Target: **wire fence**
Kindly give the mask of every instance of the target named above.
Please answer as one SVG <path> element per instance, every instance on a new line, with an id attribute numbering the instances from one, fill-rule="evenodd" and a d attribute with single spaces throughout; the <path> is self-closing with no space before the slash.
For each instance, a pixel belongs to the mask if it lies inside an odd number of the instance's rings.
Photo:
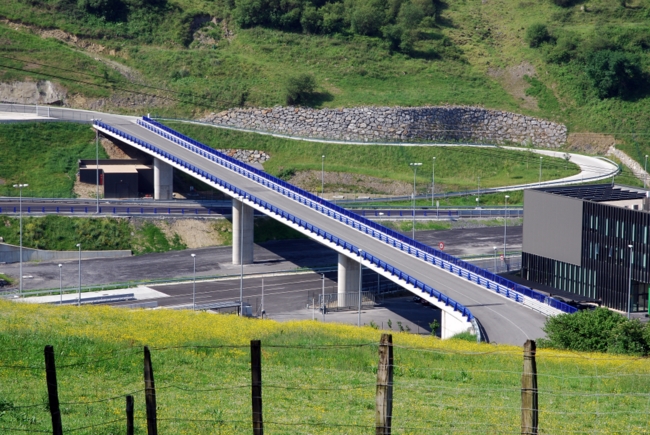
<path id="1" fill-rule="evenodd" d="M 46 345 L 44 356 L 34 348 L 4 348 L 0 362 L 0 432 L 5 433 L 41 433 L 64 434 L 130 433 L 167 434 L 190 433 L 231 434 L 248 432 L 276 434 L 459 433 L 539 434 L 574 433 L 605 434 L 647 434 L 650 403 L 650 370 L 647 359 L 538 350 L 531 340 L 523 348 L 483 346 L 470 348 L 458 340 L 454 346 L 424 348 L 393 344 L 391 335 L 384 334 L 380 343 L 268 344 L 252 341 L 250 345 L 204 345 L 149 348 L 134 347 L 78 353 L 78 347 L 63 343 L 55 348 Z"/>

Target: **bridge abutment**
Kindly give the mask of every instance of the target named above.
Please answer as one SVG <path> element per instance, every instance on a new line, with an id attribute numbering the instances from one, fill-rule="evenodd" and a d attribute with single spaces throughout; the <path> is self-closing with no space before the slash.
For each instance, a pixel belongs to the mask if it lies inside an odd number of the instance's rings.
<path id="1" fill-rule="evenodd" d="M 338 256 L 338 306 L 343 307 L 347 306 L 346 293 L 356 293 L 359 289 L 359 275 L 361 272 L 361 264 L 357 261 L 339 253 Z"/>
<path id="2" fill-rule="evenodd" d="M 172 199 L 173 189 L 173 167 L 159 159 L 154 158 L 154 199 L 159 200 L 167 200 Z"/>
<path id="3" fill-rule="evenodd" d="M 254 209 L 233 197 L 232 204 L 233 245 L 232 246 L 233 264 L 253 264 L 254 240 Z"/>

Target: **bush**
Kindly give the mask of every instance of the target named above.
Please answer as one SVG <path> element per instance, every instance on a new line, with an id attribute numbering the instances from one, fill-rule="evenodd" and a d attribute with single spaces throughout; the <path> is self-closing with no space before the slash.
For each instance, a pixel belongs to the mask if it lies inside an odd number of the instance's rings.
<path id="1" fill-rule="evenodd" d="M 647 355 L 650 350 L 650 327 L 637 320 L 630 320 L 619 314 L 604 308 L 599 308 L 593 311 L 583 311 L 573 314 L 564 314 L 553 317 L 547 319 L 544 329 L 548 337 L 539 341 L 540 347 L 549 347 L 568 350 L 594 352 L 605 352 L 623 354 Z"/>
<path id="2" fill-rule="evenodd" d="M 604 99 L 618 96 L 623 97 L 627 97 L 633 94 L 635 90 L 643 84 L 643 80 L 640 59 L 636 56 L 619 51 L 605 50 L 602 50 L 589 54 L 586 60 L 585 71 L 591 82 L 599 98 Z"/>
<path id="3" fill-rule="evenodd" d="M 525 40 L 531 48 L 539 47 L 542 43 L 550 41 L 550 35 L 546 25 L 537 23 L 530 26 L 527 30 L 525 36 Z"/>
<path id="4" fill-rule="evenodd" d="M 287 80 L 286 89 L 286 101 L 288 105 L 293 105 L 303 103 L 314 93 L 316 86 L 315 78 L 310 74 L 303 74 L 291 77 Z"/>
<path id="5" fill-rule="evenodd" d="M 573 5 L 574 4 L 574 0 L 553 0 L 553 3 L 558 6 L 563 7 L 569 7 Z"/>

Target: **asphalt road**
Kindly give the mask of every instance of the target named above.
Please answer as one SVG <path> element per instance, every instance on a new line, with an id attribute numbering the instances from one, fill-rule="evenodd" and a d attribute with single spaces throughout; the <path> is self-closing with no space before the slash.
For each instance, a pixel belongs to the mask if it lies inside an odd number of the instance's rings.
<path id="1" fill-rule="evenodd" d="M 197 277 L 238 274 L 241 268 L 232 264 L 231 247 L 211 247 L 205 248 L 149 254 L 134 257 L 82 260 L 82 285 L 98 285 L 141 280 L 191 277 L 193 272 L 193 263 L 190 253 L 197 254 Z M 257 245 L 254 252 L 255 264 L 245 266 L 245 274 L 272 272 L 295 269 L 301 267 L 312 268 L 336 265 L 337 253 L 325 246 L 312 240 L 301 239 L 299 240 L 272 241 Z M 502 229 L 491 227 L 416 232 L 416 239 L 435 246 L 442 240 L 446 243 L 445 251 L 453 254 L 474 251 L 478 254 L 489 252 L 492 245 L 502 243 Z M 58 262 L 25 262 L 23 266 L 23 275 L 29 277 L 24 279 L 24 290 L 31 290 L 59 287 L 59 273 Z M 72 260 L 59 262 L 63 265 L 61 276 L 63 287 L 74 287 L 78 285 L 78 261 Z M 0 272 L 17 279 L 19 275 L 19 263 L 0 265 Z M 516 249 L 517 240 L 521 243 L 522 226 L 509 228 L 513 234 L 508 246 Z"/>
<path id="2" fill-rule="evenodd" d="M 497 247 L 497 254 L 503 253 L 504 239 L 504 226 L 497 227 L 469 228 L 459 229 L 416 232 L 416 240 L 426 244 L 437 248 L 440 242 L 444 242 L 444 252 L 457 256 L 466 255 L 492 255 L 494 251 L 493 247 Z M 523 232 L 523 226 L 511 226 L 507 228 L 507 252 L 520 251 L 522 246 Z M 406 233 L 409 237 L 412 234 Z"/>

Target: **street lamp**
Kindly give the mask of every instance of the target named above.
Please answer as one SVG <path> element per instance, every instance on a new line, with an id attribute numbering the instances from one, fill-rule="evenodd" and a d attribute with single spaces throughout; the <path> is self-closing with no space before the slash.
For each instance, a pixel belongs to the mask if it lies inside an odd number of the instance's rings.
<path id="1" fill-rule="evenodd" d="M 508 200 L 510 197 L 509 195 L 505 195 L 505 203 L 504 224 L 504 246 L 503 253 L 504 263 L 506 258 L 507 238 L 507 219 L 508 215 L 507 210 Z"/>
<path id="2" fill-rule="evenodd" d="M 59 269 L 60 273 L 60 306 L 62 303 L 62 264 L 58 264 Z"/>
<path id="3" fill-rule="evenodd" d="M 434 155 L 433 160 L 432 181 L 432 208 L 434 205 L 435 187 L 435 164 L 436 158 Z"/>
<path id="4" fill-rule="evenodd" d="M 644 177 L 644 189 L 646 188 L 647 182 L 647 163 L 648 155 L 645 155 L 644 172 L 645 172 Z"/>
<path id="5" fill-rule="evenodd" d="M 322 289 L 322 299 L 321 303 L 322 313 L 322 321 L 325 322 L 325 277 L 324 272 L 322 275 L 321 273 Z"/>
<path id="6" fill-rule="evenodd" d="M 631 244 L 627 246 L 630 248 L 629 269 L 628 291 L 628 297 L 627 318 L 630 319 L 631 315 L 631 296 L 632 278 L 632 274 L 633 252 L 633 244 L 632 246 Z"/>
<path id="7" fill-rule="evenodd" d="M 79 243 L 75 245 L 77 246 L 79 250 L 79 256 L 78 261 L 79 267 L 78 265 L 79 274 L 78 281 L 79 279 L 78 294 L 78 306 L 80 306 L 81 294 L 81 244 Z"/>
<path id="8" fill-rule="evenodd" d="M 478 176 L 478 182 L 477 199 L 477 204 L 480 200 L 480 176 Z"/>
<path id="9" fill-rule="evenodd" d="M 192 297 L 193 303 L 193 311 L 195 311 L 195 293 L 196 287 L 195 289 L 196 279 L 196 254 L 192 253 L 191 256 L 193 259 L 193 299 Z"/>
<path id="10" fill-rule="evenodd" d="M 539 186 L 541 186 L 542 178 L 542 164 L 543 158 L 544 157 L 540 156 L 539 177 Z"/>
<path id="11" fill-rule="evenodd" d="M 243 218 L 245 205 L 242 200 L 241 204 L 240 219 L 239 225 L 240 223 L 240 316 L 243 316 L 243 278 L 244 274 L 243 257 L 243 252 L 244 244 L 243 240 L 244 236 L 244 232 L 243 228 L 244 224 Z"/>
<path id="12" fill-rule="evenodd" d="M 322 155 L 322 161 L 321 180 L 321 196 L 323 199 L 324 195 L 324 161 L 325 155 Z"/>
<path id="13" fill-rule="evenodd" d="M 413 167 L 414 169 L 413 195 L 412 202 L 412 207 L 413 205 L 412 212 L 413 224 L 412 233 L 412 237 L 415 241 L 415 207 L 416 185 L 416 179 L 417 167 L 422 165 L 421 161 L 417 163 L 410 163 L 409 165 Z"/>
<path id="14" fill-rule="evenodd" d="M 99 168 L 98 158 L 99 136 L 99 130 L 96 130 L 96 214 L 99 214 Z M 94 118 L 93 121 L 95 120 Z"/>
<path id="15" fill-rule="evenodd" d="M 362 287 L 362 267 L 363 269 L 362 261 L 362 257 L 363 251 L 359 249 L 359 284 L 358 305 L 358 325 L 360 328 L 361 318 L 361 307 Z"/>
<path id="16" fill-rule="evenodd" d="M 20 262 L 19 271 L 20 275 L 19 284 L 19 293 L 22 297 L 23 287 L 23 276 L 22 265 L 23 261 L 22 238 L 22 189 L 28 187 L 28 184 L 14 184 L 13 187 L 18 188 L 20 193 L 19 206 L 19 222 L 20 255 Z"/>
<path id="17" fill-rule="evenodd" d="M 496 253 L 497 255 L 497 249 L 499 249 L 495 246 L 493 247 L 494 253 L 494 273 L 497 273 L 497 258 Z"/>

